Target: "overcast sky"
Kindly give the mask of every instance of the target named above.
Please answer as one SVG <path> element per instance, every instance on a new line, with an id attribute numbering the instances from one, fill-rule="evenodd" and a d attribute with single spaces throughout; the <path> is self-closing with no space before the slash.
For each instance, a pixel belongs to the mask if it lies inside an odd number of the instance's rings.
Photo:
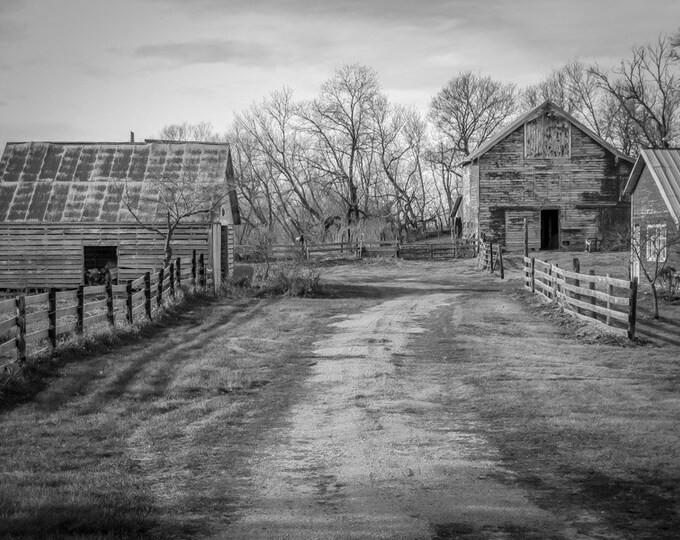
<path id="1" fill-rule="evenodd" d="M 671 34 L 680 28 L 680 0 L 665 0 L 255 0 L 0 0 L 0 149 L 8 141 L 43 140 L 125 141 L 134 130 L 137 140 L 152 137 L 167 123 L 209 121 L 222 132 L 237 113 L 275 90 L 289 85 L 299 99 L 312 97 L 341 64 L 358 62 L 378 71 L 384 90 L 392 100 L 426 110 L 431 97 L 455 74 L 466 69 L 519 85 L 532 84 L 573 57 L 613 66 L 629 53 L 631 46 L 655 41 L 660 33 Z"/>

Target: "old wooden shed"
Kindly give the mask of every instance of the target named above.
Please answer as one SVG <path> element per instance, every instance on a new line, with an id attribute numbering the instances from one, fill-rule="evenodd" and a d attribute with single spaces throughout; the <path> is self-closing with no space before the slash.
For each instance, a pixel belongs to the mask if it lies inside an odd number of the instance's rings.
<path id="1" fill-rule="evenodd" d="M 461 219 L 465 236 L 484 236 L 503 245 L 509 250 L 522 250 L 524 243 L 524 219 L 528 226 L 528 241 L 530 249 L 583 249 L 587 239 L 597 239 L 599 244 L 611 242 L 620 235 L 620 229 L 628 227 L 629 205 L 620 196 L 634 160 L 618 150 L 552 102 L 547 101 L 514 121 L 468 156 L 463 164 Z"/>
<path id="2" fill-rule="evenodd" d="M 660 263 L 668 262 L 673 268 L 680 269 L 680 149 L 643 149 L 636 161 L 624 190 L 624 196 L 630 197 L 631 205 L 631 256 L 633 276 L 639 277 L 639 260 L 635 252 L 636 244 L 644 262 L 656 264 L 657 255 Z"/>
<path id="3" fill-rule="evenodd" d="M 239 223 L 238 205 L 233 184 L 234 176 L 229 145 L 222 143 L 148 141 L 141 143 L 62 143 L 40 142 L 8 143 L 0 160 L 0 289 L 49 288 L 73 288 L 84 282 L 84 270 L 107 266 L 114 269 L 119 280 L 135 279 L 147 271 L 157 271 L 163 266 L 165 237 L 150 229 L 167 225 L 169 210 L 183 212 L 182 205 L 203 204 L 203 209 L 181 219 L 172 237 L 173 257 L 181 257 L 189 263 L 193 249 L 204 253 L 217 281 L 231 270 L 233 258 L 233 225 Z"/>

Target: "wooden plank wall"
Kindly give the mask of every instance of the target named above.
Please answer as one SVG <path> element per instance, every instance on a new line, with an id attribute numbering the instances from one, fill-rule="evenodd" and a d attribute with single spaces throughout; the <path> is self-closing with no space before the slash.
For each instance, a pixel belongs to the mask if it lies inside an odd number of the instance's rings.
<path id="1" fill-rule="evenodd" d="M 505 219 L 499 219 L 501 211 L 509 210 L 536 211 L 549 208 L 560 209 L 561 241 L 569 241 L 569 249 L 583 249 L 586 238 L 596 237 L 600 234 L 598 223 L 602 210 L 618 203 L 620 191 L 633 165 L 624 160 L 615 160 L 615 156 L 575 126 L 571 127 L 571 157 L 535 157 L 525 158 L 524 126 L 520 126 L 479 159 L 479 231 L 485 232 L 501 241 L 505 240 Z M 529 234 L 540 235 L 540 220 L 534 220 L 533 226 L 539 230 Z M 510 244 L 516 245 L 514 238 L 510 238 Z"/>
<path id="2" fill-rule="evenodd" d="M 15 225 L 1 224 L 0 229 L 0 288 L 13 289 L 38 288 L 73 288 L 83 283 L 83 246 L 118 246 L 118 281 L 136 278 L 147 271 L 158 271 L 162 266 L 164 254 L 163 239 L 155 233 L 139 227 L 101 224 Z M 204 225 L 180 225 L 173 235 L 173 258 L 180 257 L 186 261 L 191 259 L 192 249 L 207 252 L 209 248 L 209 228 Z"/>

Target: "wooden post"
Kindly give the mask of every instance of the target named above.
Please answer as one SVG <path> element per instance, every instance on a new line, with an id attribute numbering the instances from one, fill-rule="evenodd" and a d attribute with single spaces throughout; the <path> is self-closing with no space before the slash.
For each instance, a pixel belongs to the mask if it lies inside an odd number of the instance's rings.
<path id="1" fill-rule="evenodd" d="M 206 270 L 204 260 L 204 256 L 202 252 L 199 256 L 198 264 L 199 268 L 198 267 L 199 275 L 199 284 L 204 290 L 207 284 L 206 277 Z"/>
<path id="2" fill-rule="evenodd" d="M 535 293 L 535 259 L 533 256 L 531 259 L 531 276 L 530 280 L 531 284 L 531 294 Z"/>
<path id="3" fill-rule="evenodd" d="M 177 285 L 178 288 L 181 288 L 181 259 L 179 256 L 176 260 L 176 268 L 175 273 Z"/>
<path id="4" fill-rule="evenodd" d="M 630 300 L 629 305 L 628 328 L 627 334 L 629 339 L 633 340 L 635 336 L 636 322 L 637 291 L 638 289 L 638 278 L 634 277 L 631 282 L 631 286 L 629 300 Z"/>
<path id="5" fill-rule="evenodd" d="M 25 295 L 21 295 L 16 298 L 17 318 L 17 334 L 16 338 L 17 356 L 19 362 L 26 362 L 27 358 L 26 333 L 26 310 Z"/>
<path id="6" fill-rule="evenodd" d="M 576 273 L 580 273 L 580 259 L 574 256 L 573 261 L 573 271 Z M 581 295 L 575 292 L 574 291 L 573 296 L 576 300 L 581 300 Z M 574 279 L 574 285 L 578 288 L 580 285 L 580 279 Z M 575 313 L 581 313 L 580 308 L 574 307 Z"/>
<path id="7" fill-rule="evenodd" d="M 146 272 L 144 276 L 145 305 L 146 316 L 150 320 L 152 320 L 151 295 L 151 272 Z"/>
<path id="8" fill-rule="evenodd" d="M 127 314 L 126 319 L 129 324 L 133 324 L 133 293 L 132 280 L 128 280 L 126 286 L 126 308 Z"/>
<path id="9" fill-rule="evenodd" d="M 57 336 L 56 327 L 57 326 L 56 289 L 50 288 L 48 292 L 48 315 L 49 323 L 48 334 L 50 343 L 52 347 L 56 347 L 56 340 Z"/>
<path id="10" fill-rule="evenodd" d="M 110 280 L 106 283 L 105 287 L 107 299 L 106 298 L 107 312 L 107 317 L 110 325 L 115 325 L 114 312 L 114 305 L 112 285 Z"/>
<path id="11" fill-rule="evenodd" d="M 529 250 L 528 245 L 528 223 L 527 218 L 524 218 L 523 221 L 524 244 L 524 257 L 528 257 Z"/>
<path id="12" fill-rule="evenodd" d="M 609 283 L 607 283 L 607 294 L 612 297 L 614 286 Z M 606 316 L 606 320 L 605 321 L 608 326 L 611 326 L 611 317 L 609 313 L 609 311 Z M 608 299 L 606 303 L 607 310 L 611 310 L 611 303 L 609 299 Z M 605 277 L 610 278 L 611 277 L 609 273 L 607 273 Z"/>
<path id="13" fill-rule="evenodd" d="M 76 310 L 77 314 L 76 331 L 78 334 L 82 334 L 84 329 L 84 286 L 79 284 L 76 294 L 77 302 L 77 306 Z"/>
<path id="14" fill-rule="evenodd" d="M 499 257 L 500 273 L 500 278 L 504 280 L 504 266 L 503 262 L 502 249 L 499 243 L 498 250 Z"/>
<path id="15" fill-rule="evenodd" d="M 432 260 L 433 260 L 434 256 L 434 246 L 433 244 L 429 244 L 430 251 L 429 255 L 429 259 Z"/>
<path id="16" fill-rule="evenodd" d="M 490 273 L 493 273 L 494 271 L 493 249 L 493 243 L 489 241 L 489 246 L 488 250 L 489 256 L 489 264 L 490 270 L 489 268 Z"/>
<path id="17" fill-rule="evenodd" d="M 160 308 L 162 304 L 163 298 L 163 290 L 164 270 L 162 267 L 157 274 L 157 292 L 156 299 L 157 307 Z"/>
<path id="18" fill-rule="evenodd" d="M 594 282 L 590 280 L 589 285 L 589 289 L 594 291 L 596 287 Z M 590 302 L 592 305 L 596 305 L 596 298 L 593 296 L 590 297 Z M 598 320 L 598 314 L 594 311 L 592 311 L 592 317 L 596 320 Z M 589 273 L 590 277 L 595 275 L 595 270 L 590 268 Z"/>
<path id="19" fill-rule="evenodd" d="M 170 280 L 169 284 L 170 288 L 170 294 L 173 299 L 175 296 L 175 269 L 174 264 L 171 263 L 168 268 L 169 270 Z"/>
<path id="20" fill-rule="evenodd" d="M 194 287 L 196 286 L 197 268 L 197 263 L 196 250 L 193 250 L 192 254 L 191 271 L 191 286 Z"/>

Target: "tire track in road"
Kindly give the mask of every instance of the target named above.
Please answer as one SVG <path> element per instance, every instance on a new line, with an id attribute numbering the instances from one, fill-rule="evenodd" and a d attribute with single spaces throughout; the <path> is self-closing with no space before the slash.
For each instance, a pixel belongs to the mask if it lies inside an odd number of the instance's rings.
<path id="1" fill-rule="evenodd" d="M 455 303 L 465 292 L 443 292 L 439 284 L 435 293 L 423 288 L 420 294 L 408 294 L 384 301 L 374 307 L 333 321 L 334 334 L 315 344 L 316 363 L 312 376 L 304 382 L 303 400 L 291 410 L 284 425 L 270 432 L 252 458 L 252 497 L 242 515 L 219 538 L 354 539 L 430 538 L 461 523 L 476 522 L 492 527 L 510 524 L 517 527 L 560 528 L 554 517 L 530 504 L 520 489 L 498 483 L 489 476 L 500 469 L 493 460 L 495 453 L 488 442 L 459 427 L 450 411 L 443 409 L 441 395 L 445 387 L 437 382 L 445 365 L 414 363 L 408 345 L 410 337 L 423 331 L 429 317 L 442 308 L 450 311 L 453 326 L 462 320 Z M 422 370 L 421 377 L 413 376 L 416 369 Z"/>

